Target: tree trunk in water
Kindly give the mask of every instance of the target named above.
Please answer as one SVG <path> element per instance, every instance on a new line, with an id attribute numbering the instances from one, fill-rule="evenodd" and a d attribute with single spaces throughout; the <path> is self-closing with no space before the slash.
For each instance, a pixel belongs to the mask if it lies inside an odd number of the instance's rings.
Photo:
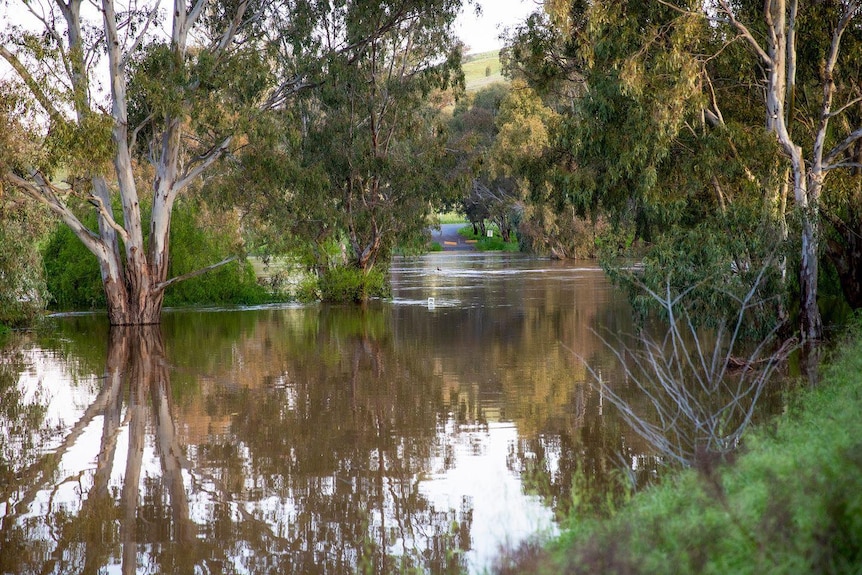
<path id="1" fill-rule="evenodd" d="M 146 286 L 141 286 L 139 282 L 133 283 L 127 290 L 124 285 L 112 280 L 104 284 L 109 318 L 111 326 L 151 325 L 160 323 L 161 313 L 163 305 L 164 295 L 163 290 L 153 290 Z"/>

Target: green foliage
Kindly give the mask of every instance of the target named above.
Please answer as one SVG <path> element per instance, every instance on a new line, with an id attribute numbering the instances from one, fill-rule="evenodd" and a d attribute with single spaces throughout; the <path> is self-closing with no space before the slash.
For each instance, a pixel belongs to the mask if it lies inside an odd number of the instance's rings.
<path id="1" fill-rule="evenodd" d="M 478 240 L 481 236 L 481 234 L 475 233 L 472 226 L 468 225 L 462 227 L 457 230 L 457 233 L 462 237 L 469 240 Z"/>
<path id="2" fill-rule="evenodd" d="M 47 293 L 37 246 L 37 242 L 41 235 L 41 227 L 39 217 L 41 210 L 7 210 L 5 206 L 0 206 L 0 325 L 4 324 L 11 327 L 17 327 L 32 323 L 46 308 Z"/>
<path id="3" fill-rule="evenodd" d="M 209 213 L 197 205 L 183 204 L 176 207 L 172 220 L 169 276 L 177 276 L 217 262 L 228 254 L 237 252 L 239 239 L 238 223 L 230 215 Z M 177 306 L 201 304 L 236 304 L 251 305 L 265 303 L 273 299 L 264 287 L 257 282 L 254 270 L 250 262 L 244 260 L 232 262 L 198 277 L 180 282 L 168 288 L 165 299 L 165 305 Z"/>
<path id="4" fill-rule="evenodd" d="M 78 175 L 100 173 L 105 173 L 109 168 L 114 152 L 114 145 L 112 139 L 113 118 L 108 114 L 96 113 L 87 113 L 77 122 L 66 121 L 61 118 L 54 118 L 43 145 L 47 160 L 43 167 L 49 174 L 61 171 Z"/>
<path id="5" fill-rule="evenodd" d="M 644 317 L 656 309 L 654 299 L 643 291 L 642 286 L 662 296 L 669 294 L 673 297 L 686 292 L 687 309 L 696 324 L 713 327 L 726 320 L 729 310 L 737 310 L 737 305 L 756 284 L 753 301 L 760 302 L 749 309 L 747 320 L 744 324 L 745 336 L 760 337 L 770 332 L 786 314 L 784 292 L 786 288 L 781 277 L 781 267 L 790 246 L 781 242 L 777 228 L 764 222 L 759 214 L 736 206 L 723 215 L 718 215 L 691 227 L 675 226 L 665 232 L 641 259 L 642 267 L 632 271 L 628 262 L 607 255 L 616 255 L 616 246 L 609 246 L 602 258 L 602 264 L 614 280 L 628 288 L 633 307 Z"/>
<path id="6" fill-rule="evenodd" d="M 495 251 L 518 252 L 520 248 L 517 238 L 513 237 L 513 239 L 507 242 L 498 234 L 496 234 L 492 237 L 484 237 L 479 239 L 476 245 L 476 248 L 481 251 Z"/>
<path id="7" fill-rule="evenodd" d="M 249 46 L 216 56 L 209 50 L 190 51 L 183 62 L 173 46 L 162 43 L 148 44 L 130 64 L 131 71 L 128 92 L 130 124 L 144 126 L 136 140 L 145 147 L 164 122 L 179 118 L 188 122 L 188 128 L 200 136 L 201 151 L 224 135 L 247 129 L 257 113 L 260 99 L 273 80 L 269 68 L 264 62 L 265 53 Z"/>
<path id="8" fill-rule="evenodd" d="M 462 223 L 466 221 L 463 214 L 456 212 L 447 212 L 442 214 L 438 214 L 437 221 L 441 224 L 449 224 Z"/>
<path id="9" fill-rule="evenodd" d="M 423 246 L 428 217 L 445 203 L 452 188 L 449 175 L 451 160 L 446 151 L 445 133 L 436 111 L 426 104 L 430 94 L 460 82 L 460 56 L 451 27 L 461 2 L 438 0 L 401 7 L 414 17 L 404 19 L 369 41 L 333 55 L 315 73 L 326 79 L 318 89 L 304 93 L 300 105 L 303 123 L 298 147 L 285 140 L 292 132 L 286 129 L 273 148 L 300 159 L 302 171 L 316 176 L 282 180 L 275 193 L 264 189 L 265 221 L 275 230 L 310 245 L 309 252 L 324 255 L 320 247 L 334 241 L 347 245 L 346 255 L 352 266 L 367 271 L 386 263 L 396 247 Z M 367 28 L 387 16 L 387 3 L 359 3 L 326 16 L 333 35 L 370 33 Z M 330 265 L 325 261 L 317 261 L 315 267 Z"/>
<path id="10" fill-rule="evenodd" d="M 481 233 L 474 234 L 472 226 L 468 225 L 458 229 L 458 234 L 468 240 L 475 240 L 477 249 L 481 251 L 499 251 L 516 252 L 520 250 L 519 241 L 514 235 L 508 242 L 503 239 L 497 227 L 493 225 L 487 228 L 485 235 Z M 490 231 L 493 235 L 488 238 L 487 231 Z"/>
<path id="11" fill-rule="evenodd" d="M 322 301 L 337 303 L 359 303 L 375 297 L 389 297 L 389 289 L 385 273 L 376 269 L 366 273 L 361 270 L 346 266 L 338 266 L 324 271 L 318 281 L 318 287 Z"/>
<path id="12" fill-rule="evenodd" d="M 59 226 L 51 234 L 42 251 L 48 291 L 51 295 L 51 307 L 61 310 L 103 309 L 106 304 L 98 263 L 94 257 L 66 226 Z M 172 240 L 170 248 L 170 277 L 181 275 L 218 262 L 237 250 L 238 232 L 237 222 L 229 215 L 208 213 L 201 206 L 187 202 L 177 204 L 172 220 Z M 257 281 L 251 264 L 246 261 L 236 261 L 200 276 L 180 282 L 166 289 L 165 304 L 175 306 L 202 304 L 257 304 L 272 301 L 272 296 Z"/>
<path id="13" fill-rule="evenodd" d="M 32 144 L 33 134 L 28 127 L 32 114 L 32 104 L 22 95 L 26 92 L 20 85 L 4 80 L 0 80 L 0 175 L 10 170 L 16 173 L 25 173 L 26 165 L 37 160 L 38 155 Z M 0 177 L 0 198 L 4 196 L 3 181 Z"/>
<path id="14" fill-rule="evenodd" d="M 42 251 L 47 288 L 50 295 L 49 308 L 57 310 L 80 310 L 103 309 L 106 303 L 98 262 L 67 226 L 58 226 L 50 235 Z"/>

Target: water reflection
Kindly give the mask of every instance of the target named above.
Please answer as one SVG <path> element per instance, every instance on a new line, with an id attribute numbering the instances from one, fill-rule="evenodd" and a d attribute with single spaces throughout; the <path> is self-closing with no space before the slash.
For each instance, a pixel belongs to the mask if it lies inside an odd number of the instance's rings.
<path id="1" fill-rule="evenodd" d="M 613 357 L 591 330 L 631 333 L 631 316 L 623 296 L 612 289 L 597 268 L 512 257 L 458 254 L 398 260 L 392 271 L 394 301 L 374 303 L 366 308 L 311 307 L 169 312 L 160 328 L 112 329 L 97 315 L 59 318 L 53 331 L 11 347 L 0 371 L 4 441 L 0 446 L 0 571 L 19 573 L 193 573 L 387 573 L 417 570 L 430 573 L 480 572 L 500 548 L 536 532 L 554 530 L 553 520 L 571 509 L 571 484 L 586 476 L 600 498 L 621 459 L 645 480 L 653 471 L 651 450 L 613 416 L 590 385 L 576 354 L 586 358 L 624 395 L 627 385 Z"/>

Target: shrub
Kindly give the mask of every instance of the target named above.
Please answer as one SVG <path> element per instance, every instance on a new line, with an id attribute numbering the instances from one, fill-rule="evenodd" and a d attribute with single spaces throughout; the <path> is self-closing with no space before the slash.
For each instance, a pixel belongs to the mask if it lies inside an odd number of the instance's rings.
<path id="1" fill-rule="evenodd" d="M 484 237 L 478 240 L 476 246 L 479 251 L 496 251 L 517 252 L 520 248 L 516 238 L 512 241 L 506 242 L 500 236 L 495 234 L 493 237 Z"/>
<path id="2" fill-rule="evenodd" d="M 509 242 L 505 242 L 500 235 L 497 225 L 488 226 L 487 230 L 493 232 L 493 236 L 488 238 L 487 233 L 474 234 L 472 225 L 467 225 L 458 229 L 458 234 L 462 237 L 468 240 L 476 240 L 476 248 L 481 251 L 506 251 L 515 252 L 520 251 L 520 245 L 515 233 L 512 234 L 512 238 Z"/>
<path id="3" fill-rule="evenodd" d="M 51 295 L 51 307 L 61 310 L 86 309 L 104 309 L 106 303 L 97 260 L 83 245 L 66 226 L 58 226 L 49 238 L 42 253 L 48 290 Z M 172 219 L 169 277 L 178 276 L 215 263 L 229 254 L 237 251 L 238 226 L 229 215 L 211 213 L 194 204 L 184 203 L 176 206 Z M 202 275 L 176 284 L 166 289 L 165 304 L 171 306 L 202 304 L 242 304 L 247 305 L 263 303 L 272 299 L 265 288 L 257 283 L 254 270 L 249 262 L 236 261 Z M 87 224 L 95 225 L 91 217 Z"/>
<path id="4" fill-rule="evenodd" d="M 59 310 L 74 310 L 100 309 L 106 307 L 106 301 L 97 260 L 84 246 L 67 226 L 59 225 L 50 236 L 42 251 L 47 289 L 50 294 L 49 307 Z"/>
<path id="5" fill-rule="evenodd" d="M 372 297 L 386 297 L 390 294 L 385 275 L 382 271 L 375 270 L 365 273 L 358 269 L 349 267 L 336 267 L 325 270 L 318 280 L 318 284 L 320 296 L 323 301 L 342 303 L 352 302 L 356 303 L 365 301 Z"/>
<path id="6" fill-rule="evenodd" d="M 0 218 L 0 284 L 0 324 L 15 327 L 28 324 L 41 314 L 45 307 L 47 294 L 38 253 L 35 247 L 35 240 L 26 221 L 24 213 Z"/>
<path id="7" fill-rule="evenodd" d="M 209 212 L 196 205 L 177 206 L 172 221 L 169 276 L 177 276 L 220 261 L 227 254 L 236 253 L 239 233 L 237 224 L 229 214 L 217 214 Z M 235 261 L 202 275 L 176 284 L 166 290 L 165 305 L 176 306 L 210 304 L 227 304 L 250 305 L 264 303 L 272 299 L 265 288 L 257 282 L 253 267 L 248 261 Z"/>

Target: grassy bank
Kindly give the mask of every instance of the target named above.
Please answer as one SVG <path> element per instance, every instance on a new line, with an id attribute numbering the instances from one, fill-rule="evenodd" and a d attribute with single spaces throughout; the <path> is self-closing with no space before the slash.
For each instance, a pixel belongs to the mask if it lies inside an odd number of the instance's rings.
<path id="1" fill-rule="evenodd" d="M 504 82 L 509 81 L 502 76 L 501 63 L 499 59 L 499 51 L 484 52 L 486 53 L 473 54 L 466 56 L 462 64 L 462 68 L 465 76 L 465 87 L 467 92 L 475 92 L 483 88 L 496 82 Z"/>
<path id="2" fill-rule="evenodd" d="M 524 549 L 498 570 L 502 573 L 529 572 L 552 573 L 757 573 L 862 573 L 862 368 L 862 330 L 858 330 L 825 370 L 818 389 L 800 391 L 791 403 L 790 409 L 775 422 L 752 431 L 745 439 L 745 449 L 734 464 L 716 469 L 691 470 L 639 494 L 608 520 L 573 518 L 559 539 L 544 548 Z"/>

